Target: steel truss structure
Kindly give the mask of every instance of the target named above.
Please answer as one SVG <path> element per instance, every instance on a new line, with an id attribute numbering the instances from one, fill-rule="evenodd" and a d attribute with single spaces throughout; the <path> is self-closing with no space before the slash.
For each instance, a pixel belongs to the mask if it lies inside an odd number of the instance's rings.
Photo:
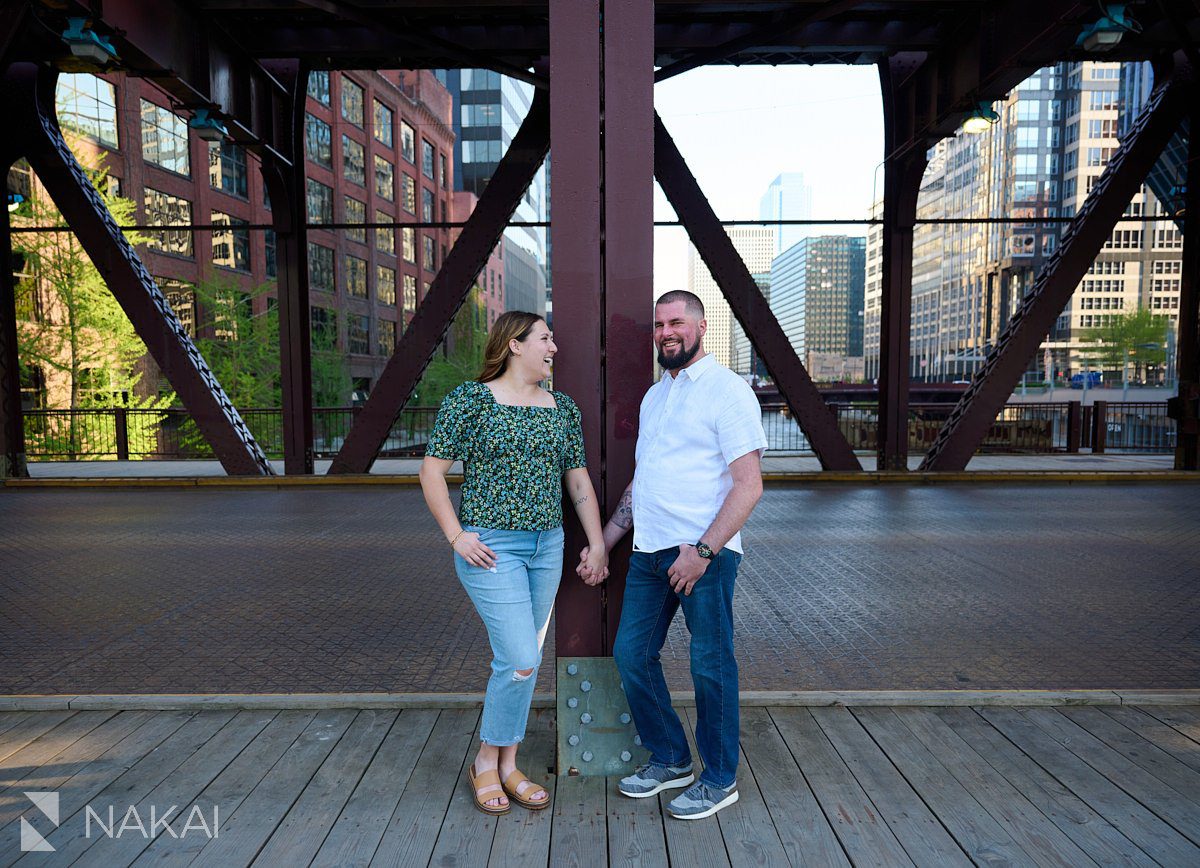
<path id="1" fill-rule="evenodd" d="M 83 17 L 115 46 L 125 72 L 154 80 L 185 110 L 205 110 L 223 121 L 231 137 L 262 157 L 277 235 L 286 473 L 313 473 L 306 227 L 304 223 L 303 106 L 309 69 L 485 67 L 530 82 L 538 90 L 532 108 L 335 459 L 330 473 L 366 473 L 548 149 L 553 163 L 552 232 L 556 333 L 567 351 L 556 368 L 557 386 L 572 394 L 583 412 L 588 459 L 604 511 L 614 504 L 631 477 L 640 397 L 651 380 L 652 182 L 656 177 L 826 469 L 862 469 L 653 108 L 653 83 L 706 64 L 872 63 L 879 69 L 885 127 L 879 469 L 907 469 L 908 375 L 913 228 L 926 151 L 981 102 L 997 100 L 1040 67 L 1088 56 L 1075 43 L 1099 12 L 1091 0 L 833 0 L 798 2 L 722 0 L 318 0 L 41 0 L 31 3 L 3 0 L 0 21 L 4 105 L 11 129 L 2 146 L 6 167 L 26 156 L 230 474 L 270 474 L 271 467 L 63 143 L 53 112 L 55 65 L 66 53 L 60 34 L 69 16 Z M 1200 3 L 1136 4 L 1142 32 L 1126 35 L 1106 59 L 1155 61 L 1159 84 L 1144 114 L 1110 165 L 924 462 L 928 470 L 963 468 L 1077 281 L 1168 138 L 1197 101 L 1191 61 L 1200 32 Z M 1179 356 L 1179 466 L 1196 469 L 1200 436 L 1197 272 L 1200 246 L 1195 219 L 1185 225 Z M 24 472 L 9 227 L 3 218 L 0 235 L 0 473 Z M 572 657 L 606 653 L 619 616 L 620 584 L 599 592 L 567 581 L 559 605 L 558 652 Z M 567 550 L 577 550 L 581 532 L 571 527 Z M 1195 214 L 1196 185 L 1188 184 L 1189 214 Z"/>

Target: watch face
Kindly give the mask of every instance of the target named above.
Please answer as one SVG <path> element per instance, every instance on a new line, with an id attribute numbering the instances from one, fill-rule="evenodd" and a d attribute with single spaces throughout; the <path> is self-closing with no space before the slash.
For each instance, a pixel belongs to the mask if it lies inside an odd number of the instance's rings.
<path id="1" fill-rule="evenodd" d="M 713 559 L 713 553 L 711 549 L 706 543 L 699 542 L 696 547 L 699 556 L 706 559 Z"/>

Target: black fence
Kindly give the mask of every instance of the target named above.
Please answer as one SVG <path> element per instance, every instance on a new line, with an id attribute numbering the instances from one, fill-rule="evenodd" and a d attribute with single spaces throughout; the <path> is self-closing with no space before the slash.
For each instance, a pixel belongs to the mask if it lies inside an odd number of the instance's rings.
<path id="1" fill-rule="evenodd" d="M 1167 417 L 1165 402 L 1099 402 L 1083 408 L 1078 402 L 1030 403 L 1007 404 L 997 417 L 979 451 L 983 453 L 1049 454 L 1081 451 L 1167 453 L 1175 448 L 1175 421 Z M 24 412 L 26 452 L 30 460 L 158 460 L 214 458 L 213 453 L 185 409 L 32 410 Z M 418 407 L 404 409 L 393 424 L 379 457 L 421 457 L 438 408 Z M 768 454 L 787 455 L 812 454 L 807 438 L 784 404 L 763 405 L 762 418 L 768 441 Z M 879 415 L 874 403 L 829 404 L 845 437 L 856 451 L 875 450 Z M 341 448 L 357 408 L 318 408 L 314 410 L 314 453 L 317 458 L 331 458 Z M 909 421 L 909 450 L 914 453 L 927 452 L 952 410 L 953 404 L 910 404 Z M 283 458 L 282 412 L 277 409 L 250 408 L 239 412 L 269 458 Z"/>

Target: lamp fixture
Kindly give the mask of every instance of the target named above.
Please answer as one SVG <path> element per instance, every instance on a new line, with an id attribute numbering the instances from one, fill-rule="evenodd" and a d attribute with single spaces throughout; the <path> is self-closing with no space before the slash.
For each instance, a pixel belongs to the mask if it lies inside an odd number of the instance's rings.
<path id="1" fill-rule="evenodd" d="M 215 112 L 205 108 L 194 109 L 193 116 L 189 122 L 189 128 L 196 133 L 200 139 L 210 142 L 219 142 L 229 136 L 228 130 Z"/>
<path id="2" fill-rule="evenodd" d="M 1187 186 L 1186 182 L 1173 184 L 1164 203 L 1171 214 L 1171 216 L 1178 219 L 1186 217 Z"/>
<path id="3" fill-rule="evenodd" d="M 103 67 L 112 62 L 119 60 L 119 56 L 109 40 L 105 37 L 99 35 L 87 25 L 87 18 L 71 17 L 68 21 L 68 26 L 61 36 L 69 48 L 73 57 L 96 66 Z"/>
<path id="4" fill-rule="evenodd" d="M 1099 53 L 1110 51 L 1119 43 L 1126 32 L 1137 33 L 1141 32 L 1141 25 L 1126 13 L 1127 3 L 1109 3 L 1102 5 L 1103 15 L 1096 21 L 1086 26 L 1077 39 L 1075 44 L 1088 52 Z"/>
<path id="5" fill-rule="evenodd" d="M 980 101 L 967 117 L 962 126 L 963 133 L 978 134 L 985 131 L 1000 119 L 999 114 L 993 110 L 989 101 Z"/>
<path id="6" fill-rule="evenodd" d="M 26 199 L 22 194 L 16 193 L 7 193 L 7 211 L 10 213 L 16 212 Z"/>

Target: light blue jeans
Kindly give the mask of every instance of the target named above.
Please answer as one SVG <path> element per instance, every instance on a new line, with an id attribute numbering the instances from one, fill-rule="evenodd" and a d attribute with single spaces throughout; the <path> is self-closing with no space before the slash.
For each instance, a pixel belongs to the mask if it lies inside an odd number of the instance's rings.
<path id="1" fill-rule="evenodd" d="M 514 745 L 523 740 L 544 642 L 563 567 L 564 534 L 562 526 L 544 531 L 503 530 L 468 526 L 464 530 L 480 533 L 480 540 L 496 554 L 496 565 L 490 569 L 473 566 L 456 552 L 454 557 L 457 574 L 487 629 L 494 658 L 485 696 L 480 735 L 482 741 L 493 746 Z M 534 670 L 530 676 L 521 676 L 517 670 Z"/>

